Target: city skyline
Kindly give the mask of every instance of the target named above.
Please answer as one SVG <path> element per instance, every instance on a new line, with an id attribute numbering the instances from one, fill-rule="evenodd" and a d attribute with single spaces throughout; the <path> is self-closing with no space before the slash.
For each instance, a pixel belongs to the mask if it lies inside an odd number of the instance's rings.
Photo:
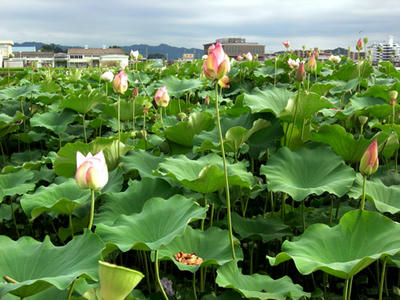
<path id="1" fill-rule="evenodd" d="M 283 50 L 282 41 L 290 40 L 293 48 L 299 49 L 304 45 L 308 48 L 332 49 L 338 47 L 354 47 L 358 38 L 367 36 L 371 41 L 386 41 L 389 35 L 394 36 L 395 42 L 400 36 L 400 21 L 397 17 L 400 13 L 400 7 L 395 0 L 382 0 L 377 7 L 376 1 L 339 1 L 323 3 L 309 0 L 289 1 L 263 1 L 259 0 L 237 1 L 220 0 L 192 1 L 189 7 L 186 2 L 174 0 L 165 2 L 151 0 L 146 2 L 122 0 L 116 0 L 111 3 L 90 0 L 84 1 L 71 0 L 67 2 L 59 0 L 50 1 L 42 0 L 20 0 L 2 3 L 2 17 L 0 21 L 0 40 L 12 40 L 18 43 L 27 41 L 96 47 L 100 47 L 104 44 L 126 46 L 134 44 L 158 45 L 164 43 L 172 46 L 202 49 L 202 45 L 223 37 L 243 37 L 249 42 L 255 42 L 266 45 L 266 53 Z"/>

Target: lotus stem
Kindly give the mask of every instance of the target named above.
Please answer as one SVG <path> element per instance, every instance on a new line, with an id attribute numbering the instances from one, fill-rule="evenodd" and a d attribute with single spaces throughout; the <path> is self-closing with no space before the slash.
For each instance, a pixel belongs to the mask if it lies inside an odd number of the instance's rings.
<path id="1" fill-rule="evenodd" d="M 218 131 L 220 144 L 221 152 L 223 163 L 225 182 L 226 201 L 227 205 L 227 212 L 228 226 L 230 243 L 231 249 L 232 259 L 235 260 L 236 258 L 234 247 L 233 234 L 232 228 L 231 213 L 231 207 L 230 198 L 229 185 L 228 176 L 224 146 L 221 126 L 220 119 L 218 99 L 218 86 L 216 83 L 215 88 L 215 94 L 216 112 Z"/>
<path id="2" fill-rule="evenodd" d="M 0 149 L 2 156 L 3 163 L 5 166 L 6 162 L 4 150 L 2 144 L 2 142 L 0 142 Z"/>
<path id="3" fill-rule="evenodd" d="M 121 133 L 120 124 L 120 95 L 118 95 L 117 109 L 118 125 L 118 144 L 117 148 L 118 152 L 118 156 L 119 158 L 121 154 L 120 151 L 120 137 Z"/>
<path id="4" fill-rule="evenodd" d="M 392 107 L 392 127 L 395 123 L 395 104 L 393 104 Z"/>
<path id="5" fill-rule="evenodd" d="M 379 300 L 382 300 L 383 292 L 384 283 L 385 279 L 386 266 L 387 258 L 385 257 L 383 261 L 383 265 L 382 267 L 380 279 L 379 294 Z"/>
<path id="6" fill-rule="evenodd" d="M 196 285 L 196 281 L 195 274 L 196 274 L 194 271 L 193 275 L 192 284 L 193 290 L 194 300 L 197 300 Z"/>
<path id="7" fill-rule="evenodd" d="M 165 130 L 164 124 L 163 123 L 162 111 L 162 107 L 160 107 L 160 121 L 163 129 Z"/>
<path id="8" fill-rule="evenodd" d="M 366 191 L 366 177 L 364 174 L 363 179 L 362 197 L 360 207 L 361 210 L 364 210 L 365 203 Z"/>
<path id="9" fill-rule="evenodd" d="M 69 290 L 67 298 L 67 300 L 70 300 L 71 299 L 74 288 L 74 286 L 76 282 L 76 278 L 75 278 L 72 283 Z"/>
<path id="10" fill-rule="evenodd" d="M 281 203 L 281 219 L 284 220 L 285 216 L 285 207 L 287 195 L 287 193 L 283 193 Z"/>
<path id="11" fill-rule="evenodd" d="M 140 251 L 140 252 L 142 255 L 145 267 L 146 277 L 145 275 L 147 284 L 148 292 L 151 293 L 151 289 L 150 276 L 148 264 L 147 259 L 147 255 L 145 251 Z"/>
<path id="12" fill-rule="evenodd" d="M 69 224 L 71 233 L 71 237 L 74 238 L 74 230 L 72 220 L 72 213 L 70 213 L 69 216 Z"/>
<path id="13" fill-rule="evenodd" d="M 348 300 L 348 293 L 349 279 L 346 279 L 343 291 L 343 300 Z"/>
<path id="14" fill-rule="evenodd" d="M 89 221 L 88 230 L 90 231 L 92 227 L 93 223 L 94 211 L 95 204 L 95 200 L 94 189 L 91 189 L 91 208 L 90 212 Z"/>
<path id="15" fill-rule="evenodd" d="M 135 108 L 136 102 L 136 98 L 134 95 L 133 99 L 132 110 L 132 131 L 134 134 L 135 130 Z"/>
<path id="16" fill-rule="evenodd" d="M 214 202 L 211 202 L 211 207 L 210 222 L 210 227 L 214 226 L 213 225 L 214 211 L 215 209 Z"/>
<path id="17" fill-rule="evenodd" d="M 87 143 L 87 136 L 86 132 L 85 119 L 85 114 L 83 114 L 82 116 L 83 126 L 84 138 L 86 145 Z"/>
<path id="18" fill-rule="evenodd" d="M 348 294 L 348 300 L 352 299 L 351 298 L 352 287 L 353 279 L 353 275 L 350 279 L 349 283 Z"/>
<path id="19" fill-rule="evenodd" d="M 303 233 L 306 229 L 305 216 L 304 209 L 305 211 L 305 201 L 304 199 L 301 203 L 301 211 L 302 221 Z"/>
<path id="20" fill-rule="evenodd" d="M 165 292 L 160 279 L 159 272 L 158 254 L 158 250 L 156 250 L 155 253 L 155 267 L 156 279 L 162 293 L 165 299 L 168 300 L 168 297 Z"/>
<path id="21" fill-rule="evenodd" d="M 300 97 L 300 86 L 298 86 L 298 91 L 295 103 L 294 114 L 294 118 L 290 133 L 289 140 L 288 138 L 286 146 L 288 146 L 291 141 L 293 133 L 294 128 L 296 123 L 297 117 L 297 108 Z"/>
<path id="22" fill-rule="evenodd" d="M 274 88 L 276 85 L 276 78 L 277 64 L 277 57 L 275 57 L 274 62 Z"/>

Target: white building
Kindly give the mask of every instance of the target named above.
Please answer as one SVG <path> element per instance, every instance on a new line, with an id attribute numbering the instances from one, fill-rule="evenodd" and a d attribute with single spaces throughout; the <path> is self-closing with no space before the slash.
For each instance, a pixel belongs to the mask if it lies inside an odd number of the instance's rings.
<path id="1" fill-rule="evenodd" d="M 14 42 L 9 40 L 0 40 L 0 55 L 4 58 L 8 58 L 12 52 L 12 47 L 14 44 Z"/>
<path id="2" fill-rule="evenodd" d="M 398 63 L 400 60 L 400 45 L 396 43 L 394 43 L 393 36 L 389 36 L 388 41 L 386 42 L 379 43 L 375 43 L 369 46 L 368 48 L 371 52 L 372 60 L 375 64 L 381 61 L 390 61 L 394 63 Z"/>
<path id="3" fill-rule="evenodd" d="M 104 66 L 108 67 L 113 66 L 128 65 L 129 56 L 124 54 L 124 51 L 120 48 L 90 48 L 86 47 L 84 48 L 69 48 L 67 51 L 67 56 L 68 67 L 93 67 Z"/>

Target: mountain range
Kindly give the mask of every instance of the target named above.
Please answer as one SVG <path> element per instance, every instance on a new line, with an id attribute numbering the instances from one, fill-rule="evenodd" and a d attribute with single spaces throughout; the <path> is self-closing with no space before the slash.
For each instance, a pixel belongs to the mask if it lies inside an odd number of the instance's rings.
<path id="1" fill-rule="evenodd" d="M 176 47 L 165 44 L 161 44 L 157 46 L 153 46 L 144 44 L 136 44 L 128 46 L 120 46 L 124 51 L 128 53 L 132 50 L 138 50 L 140 54 L 146 57 L 150 54 L 155 54 L 157 53 L 165 55 L 169 59 L 176 59 L 181 58 L 184 53 L 191 53 L 195 55 L 195 58 L 201 58 L 203 55 L 203 50 L 201 49 L 192 48 Z M 40 42 L 25 42 L 21 43 L 15 43 L 14 46 L 17 47 L 36 47 L 37 51 L 47 44 Z M 69 48 L 80 48 L 83 46 L 73 46 L 57 45 L 53 45 L 56 47 L 61 49 L 65 52 Z"/>

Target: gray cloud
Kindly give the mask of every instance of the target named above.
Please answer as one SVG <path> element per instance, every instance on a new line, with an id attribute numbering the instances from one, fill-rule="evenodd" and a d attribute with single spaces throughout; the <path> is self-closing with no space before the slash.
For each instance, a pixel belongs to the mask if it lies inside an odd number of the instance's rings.
<path id="1" fill-rule="evenodd" d="M 400 7 L 397 0 L 381 0 L 378 6 L 375 0 L 339 0 L 326 2 L 307 0 L 283 0 L 279 1 L 269 0 L 199 0 L 185 1 L 179 0 L 162 1 L 150 0 L 146 1 L 128 0 L 99 1 L 91 0 L 26 0 L 6 1 L 2 0 L 2 17 L 0 21 L 0 39 L 10 39 L 17 42 L 32 41 L 52 42 L 70 45 L 86 45 L 95 46 L 119 44 L 126 45 L 137 43 L 144 43 L 155 45 L 162 43 L 178 46 L 202 48 L 202 44 L 226 36 L 240 36 L 266 45 L 268 51 L 283 49 L 281 41 L 290 40 L 294 48 L 318 46 L 323 49 L 339 46 L 345 47 L 354 45 L 359 36 L 367 36 L 372 40 L 384 40 L 390 34 L 395 36 L 395 40 L 400 40 Z"/>

